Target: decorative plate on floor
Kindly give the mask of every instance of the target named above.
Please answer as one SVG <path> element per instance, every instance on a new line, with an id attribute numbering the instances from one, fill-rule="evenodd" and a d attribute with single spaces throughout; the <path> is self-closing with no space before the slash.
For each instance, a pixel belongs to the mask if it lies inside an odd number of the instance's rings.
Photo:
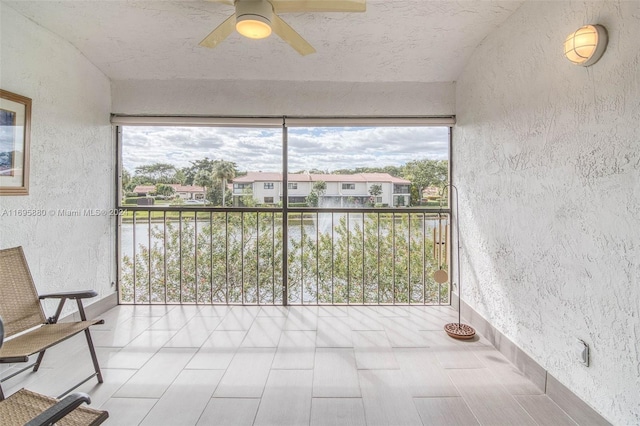
<path id="1" fill-rule="evenodd" d="M 450 337 L 458 339 L 464 339 L 464 340 L 473 338 L 475 334 L 475 330 L 472 327 L 465 324 L 453 323 L 449 323 L 444 326 L 445 331 Z"/>

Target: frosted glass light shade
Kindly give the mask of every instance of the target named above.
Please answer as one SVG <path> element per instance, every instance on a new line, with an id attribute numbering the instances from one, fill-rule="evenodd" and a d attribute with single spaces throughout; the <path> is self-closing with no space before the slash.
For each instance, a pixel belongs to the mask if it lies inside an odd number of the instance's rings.
<path id="1" fill-rule="evenodd" d="M 577 65 L 585 66 L 589 66 L 597 62 L 605 51 L 607 44 L 607 33 L 605 27 L 598 25 L 587 25 L 580 28 L 574 32 L 568 35 L 564 43 L 564 53 L 568 60 Z"/>
<path id="2" fill-rule="evenodd" d="M 244 0 L 235 2 L 236 10 L 236 30 L 243 36 L 253 39 L 261 39 L 270 36 L 272 31 L 271 24 L 273 17 L 273 9 L 271 4 L 265 0 Z"/>
<path id="3" fill-rule="evenodd" d="M 243 36 L 253 39 L 262 39 L 271 35 L 272 30 L 269 21 L 264 17 L 253 15 L 245 15 L 238 18 L 236 24 L 236 30 Z"/>

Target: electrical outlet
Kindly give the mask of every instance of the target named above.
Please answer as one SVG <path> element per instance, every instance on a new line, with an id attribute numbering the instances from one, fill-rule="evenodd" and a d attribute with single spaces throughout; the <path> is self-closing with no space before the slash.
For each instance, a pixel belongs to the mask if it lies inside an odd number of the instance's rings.
<path id="1" fill-rule="evenodd" d="M 579 361 L 584 365 L 588 367 L 589 365 L 589 359 L 590 355 L 589 351 L 589 347 L 587 343 L 580 339 L 578 339 L 575 344 L 575 351 Z"/>

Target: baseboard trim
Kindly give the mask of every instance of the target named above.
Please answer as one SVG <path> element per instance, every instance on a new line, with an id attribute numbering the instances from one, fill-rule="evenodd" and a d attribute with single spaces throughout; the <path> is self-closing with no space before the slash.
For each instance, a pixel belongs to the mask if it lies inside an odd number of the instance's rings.
<path id="1" fill-rule="evenodd" d="M 612 425 L 606 419 L 555 378 L 532 358 L 514 343 L 494 327 L 483 317 L 462 300 L 462 314 L 466 321 L 488 340 L 511 362 L 519 369 L 522 374 L 533 382 L 543 392 L 580 425 Z M 458 298 L 456 294 L 452 294 L 451 298 L 452 302 L 451 306 L 456 310 L 458 306 Z"/>
<path id="2" fill-rule="evenodd" d="M 570 390 L 549 373 L 547 373 L 547 387 L 546 391 L 547 395 L 551 399 L 571 417 L 574 421 L 580 425 L 607 426 L 612 425 L 592 408 L 578 397 Z"/>

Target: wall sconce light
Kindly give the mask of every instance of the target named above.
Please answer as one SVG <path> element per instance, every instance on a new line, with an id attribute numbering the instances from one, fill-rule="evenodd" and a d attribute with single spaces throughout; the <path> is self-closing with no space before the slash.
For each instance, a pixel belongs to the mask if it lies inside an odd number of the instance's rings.
<path id="1" fill-rule="evenodd" d="M 597 62 L 603 54 L 606 48 L 608 40 L 606 29 L 600 25 L 587 25 L 580 28 L 568 36 L 564 43 L 564 53 L 567 59 L 576 65 L 589 66 Z"/>

